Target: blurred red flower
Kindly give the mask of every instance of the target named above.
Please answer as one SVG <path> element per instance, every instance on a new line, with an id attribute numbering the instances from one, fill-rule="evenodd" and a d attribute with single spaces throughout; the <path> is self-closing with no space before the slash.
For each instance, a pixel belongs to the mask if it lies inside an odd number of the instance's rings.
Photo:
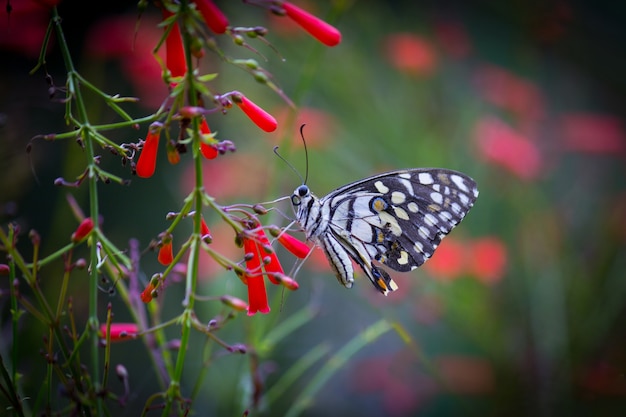
<path id="1" fill-rule="evenodd" d="M 355 362 L 351 385 L 355 391 L 365 393 L 371 396 L 379 396 L 387 416 L 402 416 L 415 415 L 416 411 L 426 402 L 437 394 L 440 390 L 435 381 L 421 370 L 419 361 L 414 352 L 406 349 L 390 354 L 363 359 Z"/>
<path id="2" fill-rule="evenodd" d="M 524 180 L 534 180 L 539 176 L 542 166 L 542 157 L 539 150 L 534 142 L 530 141 L 527 137 L 514 129 L 497 118 L 488 116 L 483 118 L 477 122 L 475 129 L 475 137 L 478 147 L 479 154 L 482 159 L 502 167 Z"/>
<path id="3" fill-rule="evenodd" d="M 10 14 L 3 13 L 1 18 L 3 21 L 2 30 L 0 30 L 0 49 L 5 50 L 10 50 L 14 52 L 19 53 L 29 58 L 38 58 L 49 22 L 51 6 L 52 7 L 58 4 L 60 0 L 48 0 L 46 1 L 16 1 L 10 2 L 11 10 Z"/>
<path id="4" fill-rule="evenodd" d="M 494 390 L 495 378 L 493 367 L 486 359 L 467 356 L 455 355 L 442 355 L 435 359 L 436 366 L 438 370 L 438 374 L 442 378 L 445 389 L 455 394 L 468 395 L 488 394 Z"/>
<path id="5" fill-rule="evenodd" d="M 122 70 L 123 75 L 130 81 L 135 89 L 135 93 L 140 99 L 143 105 L 150 108 L 159 107 L 168 93 L 167 86 L 163 83 L 161 69 L 152 52 L 163 32 L 158 26 L 160 19 L 153 15 L 147 13 L 142 16 L 140 25 L 136 31 L 137 18 L 135 14 L 101 19 L 91 27 L 85 42 L 86 48 L 85 52 L 89 57 L 104 60 L 117 60 Z M 164 52 L 160 50 L 159 55 L 164 59 Z"/>
<path id="6" fill-rule="evenodd" d="M 503 68 L 493 65 L 486 64 L 478 68 L 475 77 L 475 82 L 479 92 L 485 100 L 494 105 L 511 112 L 522 122 L 533 122 L 544 116 L 544 105 L 542 96 L 538 87 L 530 81 L 522 78 Z"/>
<path id="7" fill-rule="evenodd" d="M 592 153 L 623 154 L 626 150 L 626 134 L 622 119 L 615 116 L 598 114 L 584 113 L 570 113 L 562 116 L 559 120 L 564 150 Z"/>
<path id="8" fill-rule="evenodd" d="M 433 74 L 437 66 L 438 60 L 436 52 L 431 42 L 420 36 L 409 33 L 398 33 L 387 36 L 383 41 L 383 47 L 384 53 L 391 64 L 393 66 L 400 71 L 413 75 L 429 75 Z"/>
<path id="9" fill-rule="evenodd" d="M 298 147 L 302 147 L 303 143 L 298 130 L 302 124 L 306 124 L 304 131 L 304 135 L 306 142 L 308 148 L 322 148 L 331 143 L 338 134 L 339 126 L 337 119 L 331 114 L 323 110 L 309 107 L 299 107 L 295 116 L 295 121 L 290 122 L 294 116 L 292 107 L 282 107 L 275 110 L 274 113 L 278 122 L 278 127 L 273 137 L 278 145 L 285 136 L 291 137 L 294 145 Z M 286 127 L 294 130 L 285 131 Z"/>
<path id="10" fill-rule="evenodd" d="M 436 279 L 445 280 L 451 280 L 456 278 L 463 274 L 464 270 L 465 253 L 467 249 L 465 244 L 457 240 L 453 237 L 446 237 L 441 243 L 431 258 L 423 266 L 426 271 Z"/>
<path id="11" fill-rule="evenodd" d="M 507 250 L 505 245 L 499 238 L 490 236 L 475 239 L 469 243 L 469 251 L 467 254 L 467 270 L 475 278 L 484 283 L 493 283 L 501 280 L 505 272 L 507 261 Z"/>

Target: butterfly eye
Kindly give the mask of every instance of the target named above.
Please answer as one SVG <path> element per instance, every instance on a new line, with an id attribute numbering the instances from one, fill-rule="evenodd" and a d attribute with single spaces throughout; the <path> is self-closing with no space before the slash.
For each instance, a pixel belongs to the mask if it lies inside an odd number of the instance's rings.
<path id="1" fill-rule="evenodd" d="M 297 190 L 297 194 L 301 197 L 303 197 L 309 194 L 309 190 L 308 186 L 304 185 L 301 185 Z"/>

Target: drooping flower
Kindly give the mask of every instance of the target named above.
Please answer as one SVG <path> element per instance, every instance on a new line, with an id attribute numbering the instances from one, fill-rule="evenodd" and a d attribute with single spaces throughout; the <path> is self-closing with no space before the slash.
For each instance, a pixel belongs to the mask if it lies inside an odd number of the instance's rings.
<path id="1" fill-rule="evenodd" d="M 219 34 L 225 33 L 229 23 L 227 18 L 220 9 L 216 6 L 212 0 L 194 0 L 194 1 L 206 24 L 214 33 Z"/>
<path id="2" fill-rule="evenodd" d="M 111 323 L 110 326 L 109 340 L 112 342 L 117 342 L 134 339 L 137 335 L 139 331 L 137 324 L 133 323 Z M 100 327 L 100 335 L 103 339 L 107 339 L 107 324 L 102 324 Z"/>
<path id="3" fill-rule="evenodd" d="M 270 114 L 249 99 L 241 93 L 233 94 L 233 100 L 239 107 L 258 127 L 267 132 L 273 132 L 277 127 L 277 120 Z"/>
<path id="4" fill-rule="evenodd" d="M 183 44 L 181 35 L 178 23 L 175 20 L 171 25 L 171 29 L 169 32 L 165 42 L 166 52 L 166 66 L 173 77 L 181 77 L 185 75 L 187 69 Z M 162 12 L 164 20 L 174 15 L 163 7 Z"/>
<path id="5" fill-rule="evenodd" d="M 94 225 L 93 221 L 89 216 L 81 222 L 75 231 L 71 236 L 71 239 L 73 243 L 79 242 L 85 238 L 90 234 L 93 229 Z"/>
<path id="6" fill-rule="evenodd" d="M 252 315 L 257 312 L 268 313 L 270 310 L 267 300 L 267 295 L 264 282 L 265 274 L 271 282 L 276 285 L 282 285 L 291 290 L 299 289 L 296 281 L 285 275 L 281 264 L 275 252 L 271 246 L 268 238 L 263 228 L 257 223 L 255 227 L 246 231 L 243 237 L 243 244 L 245 253 L 246 267 L 245 274 L 241 277 L 243 282 L 248 286 L 248 294 L 249 300 L 248 315 Z"/>
<path id="7" fill-rule="evenodd" d="M 253 315 L 259 312 L 265 314 L 270 312 L 263 274 L 261 268 L 262 262 L 257 243 L 253 238 L 244 238 L 244 249 L 246 256 L 246 271 L 243 278 L 247 286 L 248 292 L 248 315 Z"/>
<path id="8" fill-rule="evenodd" d="M 159 122 L 153 122 L 150 126 L 139 157 L 136 166 L 136 172 L 139 177 L 144 178 L 149 178 L 155 173 L 157 154 L 160 136 L 163 125 Z"/>
<path id="9" fill-rule="evenodd" d="M 289 2 L 285 1 L 281 4 L 286 16 L 287 16 L 299 25 L 312 36 L 322 43 L 328 46 L 337 46 L 341 41 L 341 32 L 333 26 L 304 10 L 296 6 Z"/>

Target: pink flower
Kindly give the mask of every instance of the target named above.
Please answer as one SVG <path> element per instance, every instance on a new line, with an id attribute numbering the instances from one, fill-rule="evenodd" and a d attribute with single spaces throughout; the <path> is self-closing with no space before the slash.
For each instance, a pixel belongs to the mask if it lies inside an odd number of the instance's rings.
<path id="1" fill-rule="evenodd" d="M 587 113 L 571 113 L 563 115 L 560 119 L 560 126 L 563 143 L 565 150 L 591 153 L 622 154 L 626 151 L 626 134 L 622 120 L 616 116 Z"/>
<path id="2" fill-rule="evenodd" d="M 501 280 L 504 275 L 507 263 L 507 250 L 505 245 L 499 238 L 493 237 L 483 237 L 473 240 L 469 245 L 469 251 L 467 257 L 468 267 L 467 265 L 468 272 L 480 281 L 484 283 L 493 283 Z"/>
<path id="3" fill-rule="evenodd" d="M 286 1 L 281 4 L 285 14 L 320 42 L 328 46 L 335 46 L 341 42 L 341 33 L 336 28 L 313 15 L 289 2 Z"/>
<path id="4" fill-rule="evenodd" d="M 475 130 L 475 136 L 478 146 L 479 155 L 486 161 L 493 163 L 502 167 L 524 180 L 534 180 L 539 176 L 542 166 L 542 157 L 536 145 L 526 137 L 495 117 L 485 117 L 477 123 Z"/>
<path id="5" fill-rule="evenodd" d="M 387 36 L 384 41 L 384 51 L 387 58 L 393 66 L 400 71 L 415 75 L 431 75 L 436 70 L 438 57 L 431 43 L 424 38 L 414 34 L 408 33 L 398 33 Z"/>

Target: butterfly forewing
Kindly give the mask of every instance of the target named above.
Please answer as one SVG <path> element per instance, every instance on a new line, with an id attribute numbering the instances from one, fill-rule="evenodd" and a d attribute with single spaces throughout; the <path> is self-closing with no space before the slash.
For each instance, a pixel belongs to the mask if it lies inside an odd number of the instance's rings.
<path id="1" fill-rule="evenodd" d="M 351 287 L 353 271 L 349 259 L 354 260 L 363 270 L 378 290 L 384 294 L 398 288 L 384 270 L 375 266 L 372 261 L 379 262 L 397 271 L 408 271 L 420 266 L 431 256 L 443 237 L 449 233 L 465 216 L 474 203 L 478 195 L 476 184 L 471 178 L 459 172 L 443 169 L 410 169 L 381 174 L 349 184 L 334 191 L 319 200 L 309 193 L 307 186 L 301 186 L 292 197 L 298 220 L 305 230 L 308 238 L 316 242 L 325 252 L 339 280 L 347 287 Z"/>

